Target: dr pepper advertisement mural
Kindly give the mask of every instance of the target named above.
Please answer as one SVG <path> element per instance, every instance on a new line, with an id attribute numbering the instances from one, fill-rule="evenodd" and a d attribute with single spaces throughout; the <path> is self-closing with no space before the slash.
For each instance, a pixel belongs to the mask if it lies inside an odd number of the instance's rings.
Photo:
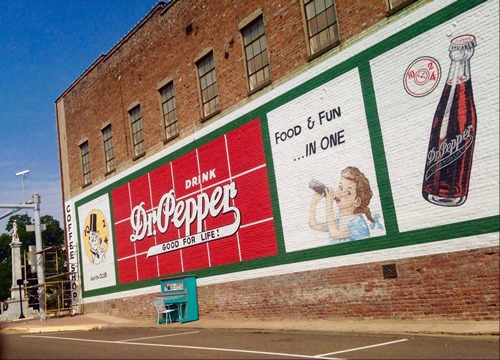
<path id="1" fill-rule="evenodd" d="M 498 35 L 498 1 L 490 1 L 475 7 L 462 4 L 458 9 L 467 8 L 454 16 L 448 15 L 453 5 L 416 23 L 413 29 L 404 29 L 384 38 L 386 29 L 353 45 L 351 58 L 338 56 L 323 62 L 324 71 L 314 76 L 291 79 L 289 89 L 280 96 L 279 92 L 262 95 L 259 105 L 248 104 L 248 113 L 227 116 L 199 132 L 206 135 L 199 140 L 184 139 L 178 143 L 175 152 L 170 148 L 134 167 L 75 202 L 77 237 L 73 235 L 73 215 L 68 223 L 70 258 L 73 265 L 77 238 L 84 291 L 110 288 L 127 289 L 127 284 L 188 272 L 204 277 L 252 269 L 269 275 L 262 268 L 288 264 L 296 272 L 302 261 L 319 267 L 317 260 L 331 259 L 332 267 L 344 255 L 462 238 L 473 234 L 498 232 L 499 136 L 498 128 L 499 58 Z M 481 15 L 482 22 L 471 21 Z"/>
<path id="2" fill-rule="evenodd" d="M 256 119 L 187 153 L 111 190 L 109 194 L 98 198 L 79 207 L 80 232 L 84 232 L 83 245 L 86 250 L 82 255 L 85 291 L 114 285 L 114 271 L 116 261 L 117 281 L 119 285 L 162 276 L 276 255 L 277 245 L 260 121 Z M 109 207 L 113 208 L 113 219 L 110 215 Z M 113 254 L 113 241 L 116 249 Z"/>

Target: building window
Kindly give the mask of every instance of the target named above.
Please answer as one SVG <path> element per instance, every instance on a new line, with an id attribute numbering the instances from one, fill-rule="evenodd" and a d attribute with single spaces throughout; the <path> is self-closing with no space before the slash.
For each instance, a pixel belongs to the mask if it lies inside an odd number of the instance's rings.
<path id="1" fill-rule="evenodd" d="M 339 40 L 339 34 L 334 0 L 304 0 L 305 12 L 306 18 L 310 52 L 311 55 L 323 52 L 338 44 Z"/>
<path id="2" fill-rule="evenodd" d="M 263 19 L 264 17 L 260 16 L 247 26 L 241 30 L 243 37 L 247 68 L 247 73 L 250 92 L 263 86 L 270 82 L 270 76 L 269 57 Z"/>
<path id="3" fill-rule="evenodd" d="M 106 170 L 107 174 L 115 169 L 115 162 L 113 145 L 113 141 L 111 125 L 107 125 L 102 131 L 104 150 Z"/>
<path id="4" fill-rule="evenodd" d="M 90 165 L 89 146 L 88 141 L 86 141 L 80 145 L 80 149 L 82 162 L 83 184 L 84 186 L 90 184 L 91 182 L 91 172 Z"/>
<path id="5" fill-rule="evenodd" d="M 396 12 L 410 4 L 416 1 L 417 0 L 386 0 L 389 14 Z"/>
<path id="6" fill-rule="evenodd" d="M 165 136 L 165 140 L 169 140 L 178 136 L 179 132 L 176 110 L 175 94 L 174 89 L 173 82 L 171 82 L 159 90 L 161 97 L 162 109 L 164 122 Z"/>
<path id="7" fill-rule="evenodd" d="M 143 154 L 145 151 L 143 133 L 143 128 L 141 110 L 140 105 L 137 105 L 129 111 L 130 121 L 131 119 L 132 138 L 134 153 L 134 157 Z"/>
<path id="8" fill-rule="evenodd" d="M 203 113 L 203 117 L 206 118 L 218 112 L 220 108 L 219 101 L 219 95 L 218 91 L 213 52 L 210 52 L 196 63 L 198 69 L 198 73 L 200 84 L 201 97 Z"/>

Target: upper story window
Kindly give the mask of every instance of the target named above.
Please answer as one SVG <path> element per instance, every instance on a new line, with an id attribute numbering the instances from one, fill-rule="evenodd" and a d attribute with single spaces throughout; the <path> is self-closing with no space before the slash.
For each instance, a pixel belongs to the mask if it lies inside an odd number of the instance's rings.
<path id="1" fill-rule="evenodd" d="M 304 0 L 305 12 L 309 44 L 310 55 L 321 53 L 335 46 L 339 43 L 339 34 L 334 0 Z"/>
<path id="2" fill-rule="evenodd" d="M 80 145 L 81 159 L 82 168 L 83 182 L 83 186 L 87 185 L 91 183 L 91 172 L 90 163 L 89 146 L 88 141 L 86 141 Z"/>
<path id="3" fill-rule="evenodd" d="M 113 145 L 113 141 L 112 130 L 111 125 L 107 125 L 106 127 L 102 129 L 103 142 L 104 148 L 105 161 L 106 169 L 106 173 L 108 173 L 114 170 L 115 168 L 115 161 Z"/>
<path id="4" fill-rule="evenodd" d="M 249 88 L 250 92 L 260 88 L 268 84 L 271 79 L 270 73 L 269 58 L 266 35 L 265 33 L 263 17 L 259 16 L 249 24 L 241 30 L 243 37 L 245 51 Z"/>
<path id="5" fill-rule="evenodd" d="M 129 115 L 131 123 L 132 136 L 132 140 L 134 153 L 134 157 L 143 154 L 145 151 L 144 139 L 143 134 L 143 127 L 141 110 L 140 105 L 138 105 L 129 110 Z"/>
<path id="6" fill-rule="evenodd" d="M 388 9 L 388 13 L 391 14 L 396 12 L 410 4 L 416 1 L 417 0 L 386 0 Z"/>
<path id="7" fill-rule="evenodd" d="M 165 140 L 167 141 L 178 136 L 179 130 L 176 111 L 176 107 L 174 86 L 172 81 L 165 86 L 159 89 L 160 97 L 161 95 L 162 110 L 164 122 L 165 136 Z"/>
<path id="8" fill-rule="evenodd" d="M 203 114 L 203 117 L 206 118 L 216 113 L 220 110 L 219 95 L 215 70 L 215 64 L 213 52 L 212 51 L 196 62 L 198 70 L 198 74 L 200 85 L 201 98 Z"/>

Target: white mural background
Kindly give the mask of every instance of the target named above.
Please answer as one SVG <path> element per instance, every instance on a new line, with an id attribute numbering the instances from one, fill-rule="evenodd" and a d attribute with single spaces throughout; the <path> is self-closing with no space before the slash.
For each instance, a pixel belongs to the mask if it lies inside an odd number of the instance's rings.
<path id="1" fill-rule="evenodd" d="M 498 1 L 490 1 L 408 41 L 376 58 L 370 62 L 389 173 L 391 188 L 393 194 L 399 230 L 408 231 L 498 215 L 499 203 L 498 189 L 499 179 L 499 160 L 498 156 L 499 142 L 499 39 Z M 472 86 L 477 114 L 477 130 L 468 198 L 464 205 L 457 207 L 444 207 L 431 204 L 422 197 L 421 190 L 429 137 L 433 118 L 443 90 L 450 64 L 448 47 L 452 38 L 464 34 L 475 35 L 477 44 L 475 52 L 470 61 Z M 408 66 L 417 58 L 428 55 L 440 62 L 442 75 L 440 82 L 434 91 L 424 97 L 413 97 L 406 92 L 403 85 L 403 77 Z"/>
<path id="2" fill-rule="evenodd" d="M 80 244 L 79 249 L 81 256 L 83 274 L 82 278 L 85 291 L 93 290 L 116 285 L 115 257 L 113 243 L 113 231 L 111 223 L 111 216 L 108 195 L 105 194 L 79 207 L 78 207 L 79 231 Z M 85 224 L 87 217 L 93 210 L 98 210 L 104 215 L 107 225 L 108 247 L 103 261 L 95 264 L 91 262 L 85 251 L 85 246 L 84 242 L 86 238 L 84 234 L 85 228 Z"/>
<path id="3" fill-rule="evenodd" d="M 358 167 L 369 180 L 373 195 L 369 207 L 372 212 L 380 215 L 380 222 L 383 227 L 383 219 L 367 123 L 358 70 L 352 70 L 305 94 L 267 114 L 283 230 L 285 246 L 287 252 L 328 245 L 328 233 L 311 230 L 309 224 L 309 209 L 313 192 L 308 186 L 312 177 L 337 190 L 341 172 L 347 166 Z M 316 219 L 320 222 L 325 222 L 325 201 L 321 200 L 318 206 Z M 375 228 L 371 233 L 371 237 L 384 235 L 386 231 Z M 316 143 L 316 153 L 305 150 L 310 143 Z M 328 140 L 331 135 L 336 136 L 339 141 L 335 147 Z"/>

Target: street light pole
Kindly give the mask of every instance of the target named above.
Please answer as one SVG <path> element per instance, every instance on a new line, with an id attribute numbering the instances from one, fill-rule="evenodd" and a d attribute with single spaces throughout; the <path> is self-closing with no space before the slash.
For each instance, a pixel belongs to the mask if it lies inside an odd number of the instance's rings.
<path id="1" fill-rule="evenodd" d="M 22 180 L 23 199 L 25 201 L 23 202 L 24 204 L 26 203 L 26 199 L 24 185 L 24 181 L 26 176 L 28 175 L 29 171 L 30 170 L 26 170 L 16 173 L 16 176 L 21 176 Z"/>

